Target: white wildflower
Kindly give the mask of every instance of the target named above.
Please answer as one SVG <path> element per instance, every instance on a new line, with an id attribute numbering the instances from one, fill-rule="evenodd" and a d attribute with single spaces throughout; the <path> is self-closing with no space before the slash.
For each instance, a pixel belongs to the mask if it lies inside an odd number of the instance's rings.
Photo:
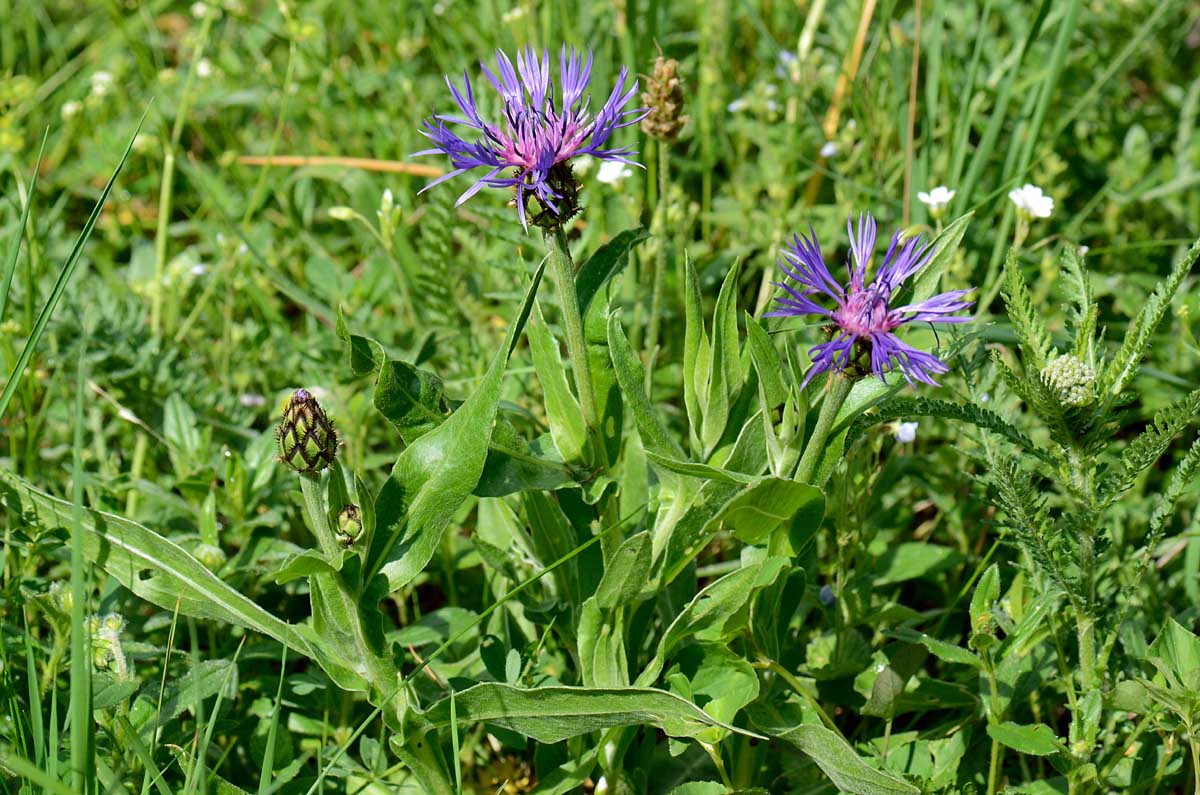
<path id="1" fill-rule="evenodd" d="M 740 97 L 727 104 L 727 111 L 730 113 L 739 113 L 745 111 L 749 105 L 749 101 L 744 97 Z"/>
<path id="2" fill-rule="evenodd" d="M 1044 194 L 1041 188 L 1027 182 L 1024 186 L 1014 189 L 1008 193 L 1008 197 L 1016 207 L 1019 214 L 1026 219 L 1043 218 L 1049 218 L 1054 208 L 1054 202 L 1052 198 Z"/>
<path id="3" fill-rule="evenodd" d="M 915 441 L 918 426 L 918 422 L 913 421 L 911 422 L 900 422 L 896 424 L 893 434 L 896 440 L 904 445 Z"/>
<path id="4" fill-rule="evenodd" d="M 833 141 L 827 141 L 821 148 L 819 151 L 820 156 L 827 159 L 835 156 L 839 152 L 837 143 Z"/>
<path id="5" fill-rule="evenodd" d="M 945 186 L 938 186 L 927 192 L 922 191 L 918 193 L 918 199 L 928 207 L 930 213 L 935 219 L 939 218 L 956 194 L 956 190 L 951 190 Z"/>
<path id="6" fill-rule="evenodd" d="M 617 161 L 604 160 L 600 165 L 598 170 L 596 179 L 605 184 L 616 186 L 632 175 L 632 170 L 627 164 Z"/>
<path id="7" fill-rule="evenodd" d="M 214 68 L 210 60 L 206 58 L 201 58 L 196 65 L 196 73 L 199 78 L 204 79 L 211 77 L 214 71 Z"/>
<path id="8" fill-rule="evenodd" d="M 114 84 L 114 78 L 111 72 L 101 70 L 93 73 L 90 78 L 91 96 L 98 98 L 102 98 L 111 92 Z"/>

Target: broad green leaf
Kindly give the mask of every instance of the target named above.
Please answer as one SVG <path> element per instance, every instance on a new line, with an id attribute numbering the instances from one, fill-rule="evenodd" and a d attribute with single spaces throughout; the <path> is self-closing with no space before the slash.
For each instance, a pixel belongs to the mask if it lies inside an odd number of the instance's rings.
<path id="1" fill-rule="evenodd" d="M 908 643 L 918 643 L 924 646 L 935 656 L 946 662 L 968 665 L 978 670 L 982 670 L 983 666 L 981 659 L 969 650 L 911 629 L 902 628 L 884 632 L 889 636 Z"/>
<path id="2" fill-rule="evenodd" d="M 990 737 L 1005 746 L 1025 754 L 1040 756 L 1048 756 L 1058 753 L 1066 753 L 1066 747 L 1054 733 L 1052 729 L 1044 724 L 1022 725 L 1007 721 L 1002 723 L 987 726 L 987 732 Z"/>
<path id="3" fill-rule="evenodd" d="M 558 686 L 525 689 L 497 683 L 482 683 L 456 693 L 455 698 L 457 724 L 466 725 L 488 722 L 543 743 L 553 743 L 591 732 L 622 726 L 654 726 L 674 737 L 694 737 L 714 726 L 751 737 L 758 737 L 754 733 L 721 724 L 690 702 L 666 691 L 644 688 L 605 689 Z M 450 699 L 444 699 L 431 707 L 424 717 L 439 729 L 450 724 Z"/>
<path id="4" fill-rule="evenodd" d="M 406 444 L 412 444 L 422 435 L 436 428 L 446 417 L 442 409 L 443 387 L 441 378 L 434 373 L 402 361 L 389 359 L 380 364 L 374 396 L 374 404 L 377 410 L 397 428 Z"/>
<path id="5" fill-rule="evenodd" d="M 140 683 L 137 679 L 130 677 L 121 677 L 110 672 L 97 670 L 92 673 L 92 711 L 106 710 L 123 702 L 131 696 L 138 688 Z"/>
<path id="6" fill-rule="evenodd" d="M 202 660 L 181 676 L 169 680 L 161 691 L 161 707 L 160 702 L 161 681 L 155 680 L 149 681 L 139 694 L 130 710 L 129 720 L 141 735 L 147 735 L 154 727 L 156 720 L 161 724 L 173 719 L 185 710 L 193 708 L 198 702 L 216 695 L 225 685 L 231 676 L 236 677 L 236 671 L 230 672 L 234 665 L 229 659 Z"/>
<path id="7" fill-rule="evenodd" d="M 890 773 L 879 770 L 868 765 L 841 736 L 820 725 L 795 722 L 788 719 L 775 708 L 764 704 L 760 704 L 750 711 L 752 723 L 760 730 L 791 743 L 810 756 L 838 789 L 856 795 L 921 795 L 918 788 Z"/>
<path id="8" fill-rule="evenodd" d="M 652 563 L 651 552 L 651 536 L 649 532 L 641 532 L 624 540 L 608 562 L 600 585 L 595 594 L 596 603 L 601 608 L 607 610 L 627 606 L 636 600 L 640 593 L 646 588 Z"/>
<path id="9" fill-rule="evenodd" d="M 623 614 L 619 611 L 602 609 L 593 596 L 584 602 L 576 631 L 582 682 L 587 687 L 622 688 L 629 686 L 629 675 L 625 643 Z"/>
<path id="10" fill-rule="evenodd" d="M 336 318 L 335 333 L 347 344 L 348 365 L 355 375 L 365 375 L 373 372 L 377 369 L 387 360 L 387 356 L 381 344 L 371 338 L 350 333 L 340 306 Z"/>
<path id="11" fill-rule="evenodd" d="M 612 364 L 626 404 L 632 413 L 640 437 L 646 451 L 666 458 L 679 459 L 684 458 L 683 450 L 668 431 L 644 391 L 644 371 L 640 360 L 632 348 L 620 323 L 619 312 L 612 312 L 608 319 L 608 341 Z"/>
<path id="12" fill-rule="evenodd" d="M 730 792 L 726 786 L 718 782 L 706 781 L 708 782 L 693 782 L 681 785 L 670 791 L 669 795 L 726 795 Z"/>
<path id="13" fill-rule="evenodd" d="M 535 302 L 532 318 L 527 333 L 535 370 L 542 388 L 547 419 L 554 444 L 565 461 L 582 461 L 587 435 L 579 404 L 568 383 L 566 366 L 562 362 L 557 343 L 541 312 L 540 303 Z"/>
<path id="14" fill-rule="evenodd" d="M 217 621 L 258 631 L 311 658 L 316 658 L 311 645 L 296 627 L 281 620 L 220 579 L 178 545 L 137 523 L 116 515 L 84 508 L 82 519 L 85 556 L 139 597 L 167 611 L 178 609 L 182 615 Z M 51 496 L 35 488 L 18 476 L 0 467 L 4 503 L 12 514 L 26 517 L 27 521 L 47 529 L 68 526 L 73 509 L 71 503 Z"/>
<path id="15" fill-rule="evenodd" d="M 287 559 L 275 575 L 275 583 L 282 584 L 303 577 L 311 576 L 320 573 L 335 573 L 340 569 L 341 559 L 332 564 L 320 551 L 310 549 L 296 553 Z"/>
<path id="16" fill-rule="evenodd" d="M 760 562 L 749 564 L 713 582 L 701 590 L 673 621 L 660 640 L 654 656 L 635 683 L 639 686 L 647 686 L 656 681 L 666 661 L 679 645 L 689 638 L 712 642 L 721 642 L 744 624 L 750 600 L 759 591 L 774 583 L 789 566 L 788 558 L 769 557 Z"/>
<path id="17" fill-rule="evenodd" d="M 1187 675 L 1200 668 L 1200 638 L 1181 625 L 1172 618 L 1168 618 L 1158 635 L 1150 646 L 1146 658 L 1159 669 L 1172 674 L 1180 682 L 1184 682 Z"/>
<path id="18" fill-rule="evenodd" d="M 973 211 L 961 216 L 945 227 L 933 244 L 934 252 L 917 276 L 914 285 L 914 291 L 910 303 L 915 304 L 927 300 L 936 292 L 940 279 L 952 263 L 967 228 L 973 216 Z"/>
<path id="19" fill-rule="evenodd" d="M 753 477 L 740 472 L 733 471 L 705 464 L 678 460 L 652 452 L 647 451 L 646 457 L 655 467 L 669 472 L 703 480 L 711 480 L 735 486 L 748 484 L 753 481 Z"/>
<path id="20" fill-rule="evenodd" d="M 991 613 L 995 601 L 999 598 L 1000 590 L 1000 580 L 998 564 L 993 563 L 983 574 L 976 585 L 970 604 L 969 615 L 970 615 L 972 632 L 986 631 L 992 622 Z"/>
<path id="21" fill-rule="evenodd" d="M 684 396 L 691 444 L 693 453 L 700 454 L 699 430 L 702 421 L 700 384 L 707 384 L 709 378 L 708 369 L 704 362 L 707 345 L 707 335 L 704 327 L 703 306 L 698 276 L 690 259 L 685 257 L 685 319 L 683 364 Z"/>
<path id="22" fill-rule="evenodd" d="M 589 474 L 585 471 L 578 471 L 565 463 L 549 437 L 540 437 L 528 443 L 502 416 L 494 425 L 484 467 L 473 493 L 485 497 L 499 497 L 527 490 L 551 491 L 575 485 Z"/>
<path id="23" fill-rule="evenodd" d="M 605 283 L 618 273 L 626 266 L 630 250 L 650 236 L 644 226 L 623 231 L 597 249 L 589 259 L 579 268 L 575 278 L 576 287 L 581 315 L 587 314 L 593 300 Z"/>
<path id="24" fill-rule="evenodd" d="M 921 542 L 905 542 L 891 549 L 879 562 L 880 570 L 874 581 L 875 586 L 882 586 L 930 576 L 960 563 L 963 559 L 962 554 L 949 547 Z"/>
<path id="25" fill-rule="evenodd" d="M 376 528 L 368 560 L 373 561 L 368 574 L 380 573 L 386 579 L 388 592 L 394 591 L 408 583 L 424 568 L 440 543 L 446 527 L 462 504 L 475 489 L 483 472 L 500 395 L 500 387 L 507 360 L 528 318 L 544 268 L 544 262 L 535 273 L 522 305 L 511 324 L 505 341 L 474 393 L 438 428 L 425 434 L 402 452 L 375 502 Z"/>
<path id="26" fill-rule="evenodd" d="M 927 655 L 927 650 L 917 644 L 909 644 L 901 647 L 893 653 L 883 671 L 879 672 L 875 678 L 868 700 L 861 710 L 861 714 L 891 719 L 896 715 L 897 703 L 902 695 L 909 680 L 920 668 Z"/>
<path id="27" fill-rule="evenodd" d="M 798 549 L 802 536 L 809 535 L 816 531 L 824 514 L 824 495 L 811 485 L 773 477 L 765 477 L 748 485 L 736 496 L 723 506 L 714 521 L 719 521 L 728 526 L 736 537 L 745 544 L 762 545 L 780 528 L 788 528 L 794 550 Z"/>
<path id="28" fill-rule="evenodd" d="M 727 724 L 733 722 L 739 712 L 758 697 L 759 685 L 757 673 L 749 662 L 720 645 L 706 645 L 688 646 L 664 677 L 673 691 L 693 701 L 716 720 Z M 712 726 L 697 737 L 701 742 L 717 743 L 728 737 L 728 730 Z"/>
<path id="29" fill-rule="evenodd" d="M 723 436 L 730 417 L 730 410 L 741 389 L 740 355 L 736 319 L 736 291 L 739 268 L 736 264 L 727 274 L 720 289 L 714 313 L 709 378 L 707 384 L 700 382 L 696 386 L 703 391 L 703 417 L 699 434 L 703 447 L 705 459 L 715 449 Z"/>
<path id="30" fill-rule="evenodd" d="M 747 313 L 745 317 L 748 345 L 753 363 L 766 397 L 767 405 L 772 408 L 781 404 L 788 398 L 789 390 L 783 377 L 784 367 L 782 360 L 770 337 L 757 320 Z"/>

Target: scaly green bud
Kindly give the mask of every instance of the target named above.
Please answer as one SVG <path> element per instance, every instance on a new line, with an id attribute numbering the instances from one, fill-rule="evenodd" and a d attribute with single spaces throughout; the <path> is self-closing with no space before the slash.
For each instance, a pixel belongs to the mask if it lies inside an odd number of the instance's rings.
<path id="1" fill-rule="evenodd" d="M 1040 376 L 1043 383 L 1066 405 L 1072 407 L 1079 407 L 1087 405 L 1095 399 L 1095 372 L 1089 365 L 1073 356 L 1063 355 L 1051 359 L 1041 371 Z"/>
<path id="2" fill-rule="evenodd" d="M 312 473 L 320 471 L 330 466 L 335 458 L 338 444 L 335 430 L 332 423 L 311 393 L 304 389 L 297 389 L 283 412 L 277 431 L 277 437 L 281 461 L 297 472 Z"/>
<path id="3" fill-rule="evenodd" d="M 358 505 L 352 503 L 345 506 L 338 514 L 336 535 L 337 541 L 345 547 L 350 547 L 361 537 L 363 526 L 360 509 Z"/>

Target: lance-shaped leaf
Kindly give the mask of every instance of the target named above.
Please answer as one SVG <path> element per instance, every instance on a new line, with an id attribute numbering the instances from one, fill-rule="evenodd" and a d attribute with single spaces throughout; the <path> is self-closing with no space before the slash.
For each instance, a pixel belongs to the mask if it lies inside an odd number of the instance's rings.
<path id="1" fill-rule="evenodd" d="M 389 478 L 381 489 L 375 503 L 376 529 L 370 551 L 368 573 L 383 575 L 389 592 L 404 586 L 422 570 L 434 553 L 450 520 L 476 487 L 484 470 L 500 395 L 500 387 L 507 360 L 529 315 L 544 268 L 544 262 L 535 273 L 524 300 L 508 331 L 507 338 L 475 391 L 444 423 L 421 437 L 401 453 Z"/>
<path id="2" fill-rule="evenodd" d="M 605 689 L 558 686 L 527 689 L 496 683 L 483 683 L 454 694 L 454 718 L 458 724 L 492 723 L 543 743 L 553 743 L 584 734 L 621 726 L 653 726 L 674 737 L 696 737 L 711 726 L 753 737 L 759 735 L 721 723 L 687 700 L 668 692 L 646 688 Z M 452 721 L 450 700 L 446 699 L 432 706 L 423 716 L 437 728 L 448 726 Z"/>
<path id="3" fill-rule="evenodd" d="M 316 658 L 311 645 L 298 628 L 279 619 L 218 578 L 201 563 L 172 541 L 137 523 L 113 514 L 85 508 L 82 517 L 85 556 L 136 595 L 165 610 L 174 611 L 177 605 L 181 614 L 196 618 L 214 620 L 260 632 L 311 658 Z M 73 504 L 40 491 L 15 474 L 0 467 L 0 494 L 10 514 L 25 516 L 30 522 L 47 529 L 70 526 Z"/>

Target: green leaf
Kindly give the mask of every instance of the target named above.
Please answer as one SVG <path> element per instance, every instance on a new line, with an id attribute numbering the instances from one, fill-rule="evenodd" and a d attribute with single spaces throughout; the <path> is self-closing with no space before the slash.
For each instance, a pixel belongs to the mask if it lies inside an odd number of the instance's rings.
<path id="1" fill-rule="evenodd" d="M 672 686 L 672 690 L 692 700 L 717 721 L 727 724 L 732 723 L 740 711 L 759 696 L 759 684 L 757 674 L 749 662 L 720 645 L 705 644 L 688 647 L 678 658 L 675 664 L 665 677 L 666 681 L 680 687 Z M 729 735 L 728 730 L 713 726 L 698 735 L 697 739 L 710 744 L 719 743 Z"/>
<path id="2" fill-rule="evenodd" d="M 649 233 L 643 226 L 633 229 L 625 230 L 597 249 L 589 259 L 579 268 L 575 278 L 576 288 L 581 315 L 586 315 L 593 300 L 604 284 L 626 266 L 630 249 L 649 238 Z"/>
<path id="3" fill-rule="evenodd" d="M 554 444 L 565 461 L 573 462 L 582 460 L 587 435 L 578 401 L 572 392 L 567 379 L 567 371 L 562 361 L 557 343 L 541 312 L 540 303 L 535 303 L 527 334 L 535 370 L 542 388 L 547 419 Z"/>
<path id="4" fill-rule="evenodd" d="M 1169 617 L 1148 650 L 1147 659 L 1158 668 L 1174 675 L 1182 683 L 1188 674 L 1200 668 L 1200 638 Z"/>
<path id="5" fill-rule="evenodd" d="M 770 337 L 758 321 L 747 312 L 744 317 L 747 331 L 747 341 L 756 373 L 765 393 L 767 406 L 773 408 L 788 399 L 789 389 L 783 378 L 784 366 L 781 358 Z"/>
<path id="6" fill-rule="evenodd" d="M 233 662 L 225 659 L 202 660 L 182 676 L 168 681 L 160 696 L 161 681 L 150 681 L 139 694 L 130 710 L 130 722 L 142 736 L 147 736 L 158 725 L 171 720 L 186 710 L 194 708 L 199 701 L 215 696 L 236 673 Z"/>
<path id="7" fill-rule="evenodd" d="M 726 786 L 718 782 L 692 782 L 676 787 L 668 795 L 726 795 L 729 791 Z"/>
<path id="8" fill-rule="evenodd" d="M 767 476 L 751 483 L 723 506 L 713 521 L 726 524 L 738 539 L 747 544 L 762 545 L 780 528 L 788 528 L 793 550 L 798 550 L 804 538 L 816 531 L 824 514 L 824 495 L 813 486 L 786 479 Z"/>
<path id="9" fill-rule="evenodd" d="M 646 457 L 656 468 L 672 473 L 703 480 L 710 480 L 735 486 L 750 484 L 755 479 L 747 474 L 705 464 L 678 460 L 649 451 L 646 451 Z"/>
<path id="10" fill-rule="evenodd" d="M 282 584 L 302 577 L 306 577 L 321 573 L 336 573 L 340 567 L 341 559 L 339 559 L 337 566 L 333 565 L 322 553 L 316 550 L 304 550 L 290 556 L 275 574 L 275 583 Z"/>
<path id="11" fill-rule="evenodd" d="M 963 559 L 962 554 L 952 548 L 939 545 L 920 542 L 906 542 L 891 548 L 879 561 L 879 572 L 874 581 L 875 586 L 883 586 L 929 576 L 961 563 Z"/>
<path id="12" fill-rule="evenodd" d="M 709 383 L 709 365 L 707 361 L 708 344 L 703 315 L 703 306 L 698 276 L 690 259 L 685 257 L 685 318 L 683 364 L 684 396 L 692 451 L 699 454 L 701 445 L 698 433 L 702 423 L 701 392 L 699 385 Z"/>
<path id="13" fill-rule="evenodd" d="M 1002 723 L 987 726 L 987 732 L 990 737 L 1005 746 L 1026 754 L 1038 756 L 1049 756 L 1058 753 L 1066 753 L 1066 747 L 1054 733 L 1052 729 L 1044 724 L 1022 725 L 1007 721 Z"/>
<path id="14" fill-rule="evenodd" d="M 910 303 L 915 304 L 927 300 L 936 292 L 940 279 L 952 263 L 966 230 L 973 216 L 973 210 L 961 216 L 945 227 L 934 243 L 934 252 L 927 263 L 920 271 L 915 281 L 913 295 Z"/>
<path id="15" fill-rule="evenodd" d="M 596 597 L 591 597 L 584 602 L 576 631 L 582 682 L 587 687 L 622 688 L 629 686 L 629 676 L 624 634 L 624 622 L 615 611 L 603 609 L 597 604 Z"/>
<path id="16" fill-rule="evenodd" d="M 389 359 L 380 364 L 374 396 L 374 404 L 377 410 L 396 427 L 405 443 L 412 444 L 421 436 L 437 427 L 446 417 L 442 410 L 443 386 L 441 378 L 434 373 L 402 361 Z"/>
<path id="17" fill-rule="evenodd" d="M 438 428 L 422 436 L 402 452 L 375 502 L 376 528 L 369 556 L 371 578 L 377 573 L 385 577 L 389 593 L 411 582 L 426 565 L 439 545 L 446 526 L 476 487 L 483 473 L 500 395 L 500 387 L 507 360 L 528 318 L 545 266 L 544 261 L 536 271 L 520 308 L 511 324 L 505 341 L 474 393 Z"/>
<path id="18" fill-rule="evenodd" d="M 678 460 L 685 457 L 683 450 L 667 430 L 644 391 L 644 370 L 640 360 L 630 344 L 620 323 L 620 312 L 614 311 L 608 316 L 608 342 L 613 368 L 625 402 L 632 413 L 640 438 L 647 453 Z"/>
<path id="19" fill-rule="evenodd" d="M 921 795 L 918 788 L 890 773 L 879 770 L 868 765 L 841 736 L 822 726 L 803 723 L 795 723 L 787 719 L 773 707 L 762 704 L 751 710 L 751 719 L 754 725 L 762 731 L 791 743 L 813 759 L 834 785 L 840 790 L 857 795 Z"/>
<path id="20" fill-rule="evenodd" d="M 456 720 L 461 725 L 488 722 L 543 743 L 553 743 L 591 732 L 622 726 L 653 726 L 674 737 L 695 737 L 714 726 L 751 737 L 760 737 L 755 733 L 723 725 L 687 700 L 668 692 L 646 688 L 603 689 L 559 686 L 525 689 L 497 683 L 481 683 L 455 694 Z M 431 707 L 424 717 L 438 729 L 450 724 L 450 699 L 444 699 Z"/>
<path id="21" fill-rule="evenodd" d="M 886 635 L 908 643 L 918 643 L 924 646 L 935 656 L 946 662 L 968 665 L 978 670 L 983 670 L 983 665 L 981 659 L 970 651 L 956 645 L 932 637 L 926 634 L 907 628 L 901 628 L 893 630 L 885 631 Z"/>
<path id="22" fill-rule="evenodd" d="M 993 563 L 983 574 L 976 585 L 970 604 L 969 615 L 970 615 L 972 631 L 986 631 L 987 626 L 991 625 L 990 615 L 995 601 L 999 598 L 1000 590 L 1000 580 L 998 564 Z"/>
<path id="23" fill-rule="evenodd" d="M 654 656 L 635 683 L 639 686 L 647 686 L 656 681 L 667 659 L 684 640 L 694 637 L 706 642 L 721 642 L 745 625 L 749 602 L 757 592 L 773 584 L 788 567 L 790 561 L 783 557 L 769 557 L 760 562 L 749 564 L 713 582 L 701 590 L 673 621 L 660 640 Z"/>
<path id="24" fill-rule="evenodd" d="M 890 658 L 887 666 L 877 674 L 873 683 L 869 699 L 861 710 L 861 714 L 890 719 L 895 718 L 897 703 L 904 693 L 908 681 L 920 668 L 928 652 L 918 644 L 909 644 L 900 647 Z"/>
<path id="25" fill-rule="evenodd" d="M 651 533 L 642 532 L 626 539 L 620 546 L 606 564 L 604 575 L 595 594 L 596 603 L 601 608 L 607 610 L 626 606 L 634 601 L 646 587 L 652 562 L 651 553 Z"/>
<path id="26" fill-rule="evenodd" d="M 81 525 L 86 559 L 102 568 L 134 594 L 167 611 L 178 609 L 182 615 L 217 621 L 258 631 L 315 660 L 311 645 L 294 626 L 282 621 L 218 578 L 202 564 L 176 544 L 141 525 L 116 515 L 84 508 Z M 0 467 L 3 500 L 10 514 L 47 529 L 62 527 L 70 520 L 73 508 L 71 503 L 51 496 L 35 488 L 18 476 Z"/>

